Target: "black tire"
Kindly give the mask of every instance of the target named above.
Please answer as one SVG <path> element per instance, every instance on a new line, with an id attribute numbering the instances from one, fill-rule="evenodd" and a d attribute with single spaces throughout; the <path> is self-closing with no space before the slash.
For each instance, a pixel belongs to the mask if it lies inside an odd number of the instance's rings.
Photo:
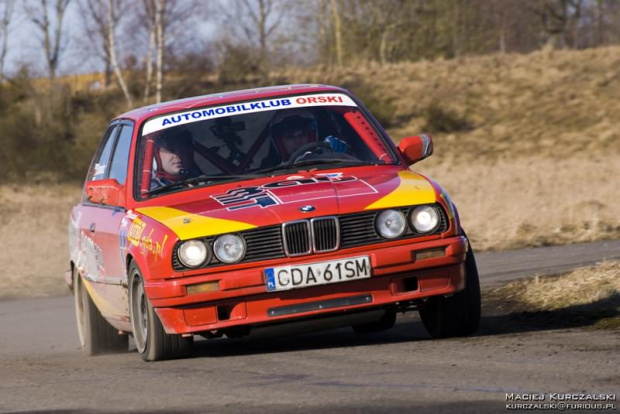
<path id="1" fill-rule="evenodd" d="M 74 299 L 76 314 L 79 341 L 82 349 L 87 355 L 92 356 L 105 353 L 124 352 L 128 351 L 128 336 L 123 334 L 119 334 L 119 331 L 108 323 L 97 308 L 85 287 L 84 283 L 75 269 L 73 275 Z"/>
<path id="2" fill-rule="evenodd" d="M 393 310 L 386 310 L 386 312 L 381 319 L 375 322 L 352 326 L 355 333 L 360 334 L 365 334 L 379 332 L 387 330 L 391 328 L 395 325 L 396 319 L 396 312 Z"/>
<path id="3" fill-rule="evenodd" d="M 430 298 L 428 302 L 419 309 L 420 316 L 427 331 L 433 338 L 441 338 L 465 336 L 473 334 L 478 328 L 481 315 L 481 303 L 479 278 L 474 253 L 468 241 L 468 249 L 465 262 L 466 284 L 464 290 L 447 298 L 442 296 Z"/>
<path id="4" fill-rule="evenodd" d="M 132 261 L 129 271 L 129 307 L 135 345 L 142 358 L 146 361 L 153 361 L 182 358 L 191 356 L 193 343 L 193 337 L 185 338 L 180 335 L 166 333 L 160 321 L 144 291 L 143 279 L 141 273 L 136 264 Z"/>

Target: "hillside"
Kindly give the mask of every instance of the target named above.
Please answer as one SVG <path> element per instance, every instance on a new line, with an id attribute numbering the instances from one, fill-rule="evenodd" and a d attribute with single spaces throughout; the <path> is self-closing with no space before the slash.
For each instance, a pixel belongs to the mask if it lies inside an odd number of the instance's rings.
<path id="1" fill-rule="evenodd" d="M 478 249 L 500 249 L 568 243 L 620 237 L 620 208 L 615 200 L 620 190 L 617 179 L 620 171 L 620 46 L 579 51 L 541 51 L 527 55 L 508 54 L 392 65 L 384 67 L 373 65 L 361 68 L 314 72 L 291 70 L 282 72 L 280 80 L 336 83 L 348 87 L 360 95 L 383 121 L 394 140 L 421 132 L 432 132 L 435 145 L 435 155 L 412 168 L 434 177 L 448 190 L 460 209 L 464 224 Z"/>
<path id="2" fill-rule="evenodd" d="M 618 203 L 620 164 L 620 46 L 580 51 L 543 51 L 527 55 L 499 55 L 443 61 L 349 68 L 334 71 L 325 69 L 288 69 L 272 74 L 272 84 L 300 82 L 327 83 L 344 86 L 357 93 L 385 125 L 395 139 L 421 132 L 433 132 L 436 153 L 430 158 L 414 166 L 415 170 L 434 178 L 444 186 L 458 206 L 462 221 L 476 250 L 503 249 L 598 240 L 620 237 L 620 207 Z M 79 199 L 80 188 L 72 186 L 16 185 L 0 186 L 0 236 L 4 241 L 0 259 L 3 281 L 0 296 L 40 296 L 66 292 L 61 276 L 68 263 L 66 227 L 70 206 Z M 203 92 L 257 86 L 249 81 L 242 85 L 213 85 L 213 79 L 205 79 Z"/>
<path id="3" fill-rule="evenodd" d="M 348 87 L 369 102 L 371 109 L 386 121 L 389 132 L 396 139 L 423 131 L 434 133 L 437 155 L 442 158 L 453 157 L 472 159 L 506 157 L 511 159 L 539 155 L 560 158 L 575 156 L 580 152 L 588 155 L 620 153 L 620 131 L 618 127 L 620 108 L 620 47 L 607 47 L 580 51 L 542 51 L 526 55 L 509 54 L 391 65 L 384 67 L 372 64 L 365 67 L 317 71 L 289 70 L 279 74 L 278 80 L 331 83 Z"/>

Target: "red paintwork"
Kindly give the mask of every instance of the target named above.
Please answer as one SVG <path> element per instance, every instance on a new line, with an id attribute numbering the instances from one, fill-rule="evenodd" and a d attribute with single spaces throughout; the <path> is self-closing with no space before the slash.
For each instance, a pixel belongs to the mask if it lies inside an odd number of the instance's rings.
<path id="1" fill-rule="evenodd" d="M 434 295 L 456 293 L 464 288 L 463 263 L 466 251 L 466 240 L 462 236 L 443 240 L 431 241 L 414 245 L 410 243 L 374 249 L 370 254 L 374 277 L 357 281 L 274 293 L 265 293 L 262 268 L 272 266 L 265 264 L 238 272 L 223 272 L 209 276 L 199 276 L 182 280 L 153 283 L 146 290 L 168 333 L 186 333 L 220 329 L 235 325 L 248 325 L 276 321 L 290 317 L 267 317 L 268 308 L 354 296 L 361 293 L 371 294 L 374 300 L 370 305 L 375 307 L 401 301 L 418 299 Z M 444 258 L 427 259 L 417 263 L 412 260 L 415 250 L 446 245 L 448 255 Z M 219 280 L 222 291 L 185 296 L 185 285 Z M 220 320 L 215 319 L 217 305 L 240 305 L 246 308 L 243 318 Z M 367 246 L 349 250 L 350 254 L 344 255 L 340 252 L 295 261 L 301 263 L 307 263 L 338 258 L 359 256 L 361 252 L 367 252 Z M 418 277 L 419 290 L 404 293 L 401 280 L 413 276 Z M 294 315 L 295 318 L 317 315 L 326 311 L 313 311 Z M 346 310 L 355 310 L 369 305 L 348 306 Z M 329 312 L 339 311 L 338 307 Z"/>
<path id="2" fill-rule="evenodd" d="M 91 182 L 86 186 L 86 200 L 105 205 L 120 206 L 125 205 L 125 193 L 122 186 L 115 179 L 105 179 Z"/>
<path id="3" fill-rule="evenodd" d="M 427 135 L 423 137 L 418 136 L 406 137 L 399 142 L 398 148 L 405 158 L 408 164 L 410 165 L 431 155 L 433 151 L 433 145 L 431 136 Z M 424 138 L 428 141 L 428 146 L 425 146 Z"/>
<path id="4" fill-rule="evenodd" d="M 278 259 L 178 272 L 173 270 L 171 260 L 173 248 L 179 239 L 174 231 L 157 221 L 137 212 L 139 208 L 162 206 L 213 218 L 240 221 L 257 226 L 267 226 L 300 219 L 357 212 L 395 190 L 400 184 L 398 173 L 407 170 L 407 160 L 393 143 L 388 143 L 399 159 L 398 165 L 376 167 L 356 167 L 332 170 L 310 171 L 211 186 L 177 193 L 169 193 L 143 200 L 134 197 L 134 170 L 137 142 L 142 124 L 151 117 L 192 108 L 302 93 L 331 92 L 350 94 L 345 90 L 329 86 L 295 85 L 243 91 L 185 99 L 133 110 L 117 117 L 135 122 L 126 185 L 113 191 L 115 204 L 123 209 L 103 208 L 83 202 L 72 209 L 71 218 L 74 228 L 70 235 L 76 246 L 72 252 L 72 265 L 77 267 L 80 275 L 92 281 L 95 302 L 105 317 L 118 329 L 130 331 L 126 270 L 130 261 L 134 260 L 144 276 L 146 293 L 168 333 L 192 333 L 240 325 L 249 325 L 310 316 L 320 313 L 340 312 L 346 309 L 333 309 L 279 317 L 268 317 L 266 311 L 272 307 L 325 300 L 367 293 L 373 296 L 373 303 L 349 307 L 345 310 L 380 306 L 406 300 L 453 293 L 464 288 L 463 264 L 467 243 L 461 232 L 457 210 L 445 199 L 442 189 L 429 178 L 437 200 L 449 214 L 449 229 L 442 234 L 340 250 L 317 255 Z M 263 269 L 288 263 L 308 263 L 357 256 L 367 254 L 371 257 L 372 277 L 368 279 L 289 291 L 266 293 Z M 294 175 L 310 180 L 328 172 L 341 172 L 358 180 L 343 182 L 325 182 L 274 189 L 280 199 L 287 203 L 266 208 L 254 208 L 242 213 L 229 211 L 211 197 L 242 186 L 257 186 L 283 181 L 287 176 Z M 187 296 L 185 285 L 220 280 L 220 291 Z M 446 257 L 414 261 L 414 251 L 439 246 L 446 246 Z M 411 292 L 402 292 L 402 279 L 411 276 L 419 278 L 419 289 Z M 364 134 L 370 146 L 378 148 L 383 145 L 376 133 L 360 129 L 360 135 Z M 230 305 L 230 320 L 217 320 L 217 305 Z M 147 188 L 150 170 L 137 172 L 143 188 Z M 317 208 L 309 213 L 300 213 L 298 208 L 310 202 Z M 151 156 L 152 146 L 147 146 L 147 158 Z M 91 223 L 96 223 L 96 232 L 90 230 Z M 131 223 L 144 222 L 143 227 Z M 357 129 L 361 123 L 351 123 Z"/>

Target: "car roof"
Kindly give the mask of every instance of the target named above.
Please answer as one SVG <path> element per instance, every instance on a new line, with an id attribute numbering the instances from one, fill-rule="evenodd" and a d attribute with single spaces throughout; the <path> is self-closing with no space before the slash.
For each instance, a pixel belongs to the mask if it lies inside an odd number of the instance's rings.
<path id="1" fill-rule="evenodd" d="M 117 119 L 131 119 L 138 123 L 155 116 L 178 111 L 187 110 L 192 108 L 223 104 L 279 96 L 294 95 L 302 93 L 329 92 L 340 92 L 349 93 L 345 89 L 329 85 L 315 84 L 293 84 L 258 88 L 218 93 L 169 101 L 134 109 L 114 118 Z"/>

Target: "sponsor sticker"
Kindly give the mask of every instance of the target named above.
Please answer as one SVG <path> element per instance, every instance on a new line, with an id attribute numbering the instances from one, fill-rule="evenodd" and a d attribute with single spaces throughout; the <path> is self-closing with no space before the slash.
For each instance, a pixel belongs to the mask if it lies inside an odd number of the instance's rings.
<path id="1" fill-rule="evenodd" d="M 343 94 L 335 93 L 330 93 L 326 94 L 316 94 L 286 97 L 250 102 L 231 104 L 214 107 L 202 108 L 180 113 L 166 115 L 152 119 L 146 122 L 143 129 L 143 135 L 145 135 L 172 127 L 206 120 L 241 114 L 261 112 L 280 109 L 321 106 L 357 106 L 351 98 Z"/>
<path id="2" fill-rule="evenodd" d="M 313 177 L 305 178 L 298 176 L 292 176 L 284 180 L 256 186 L 237 188 L 229 190 L 225 193 L 210 196 L 229 211 L 255 207 L 264 208 L 291 202 L 299 203 L 305 201 L 309 201 L 324 197 L 316 196 L 316 190 L 303 192 L 291 191 L 293 187 L 324 184 L 337 186 L 339 197 L 357 196 L 377 193 L 376 189 L 365 182 L 353 176 L 344 176 L 341 172 L 333 173 L 317 174 Z M 349 184 L 349 188 L 339 188 L 339 185 Z M 329 196 L 334 197 L 335 193 Z"/>

